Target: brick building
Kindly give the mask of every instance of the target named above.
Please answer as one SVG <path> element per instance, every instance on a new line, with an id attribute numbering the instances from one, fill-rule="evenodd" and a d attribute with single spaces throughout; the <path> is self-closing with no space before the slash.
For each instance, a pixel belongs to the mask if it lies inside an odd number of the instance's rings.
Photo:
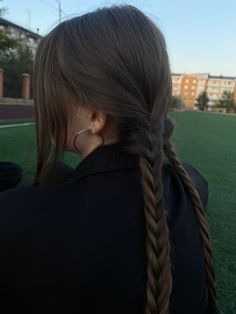
<path id="1" fill-rule="evenodd" d="M 186 109 L 194 109 L 196 102 L 197 97 L 204 91 L 206 91 L 209 98 L 209 110 L 216 102 L 216 101 L 220 99 L 224 91 L 228 91 L 234 94 L 234 98 L 236 103 L 236 77 L 212 76 L 207 73 L 197 74 L 174 74 L 173 72 L 172 77 L 173 95 L 181 98 L 183 102 Z"/>

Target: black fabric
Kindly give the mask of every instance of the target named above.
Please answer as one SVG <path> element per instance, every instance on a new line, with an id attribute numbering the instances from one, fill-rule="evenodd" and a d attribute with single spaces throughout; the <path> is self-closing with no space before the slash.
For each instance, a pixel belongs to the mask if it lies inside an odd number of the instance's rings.
<path id="1" fill-rule="evenodd" d="M 140 180 L 141 176 L 137 155 L 124 152 L 116 143 L 98 147 L 81 161 L 75 170 L 61 163 L 67 181 L 54 187 L 26 187 L 0 193 L 0 308 L 3 313 L 16 314 L 47 314 L 90 314 L 94 313 L 113 314 L 144 314 L 145 304 L 146 266 L 145 241 L 145 219 L 143 209 L 143 198 Z M 207 314 L 207 297 L 205 271 L 202 248 L 197 223 L 192 205 L 180 180 L 169 164 L 164 164 L 162 176 L 165 204 L 168 214 L 168 224 L 170 232 L 173 285 L 171 300 L 171 314 Z M 207 182 L 196 169 L 187 163 L 182 162 L 195 182 L 205 208 L 209 192 Z"/>
<path id="2" fill-rule="evenodd" d="M 18 164 L 11 162 L 0 162 L 0 192 L 10 189 L 14 188 L 17 186 L 21 179 L 22 175 L 22 169 Z"/>

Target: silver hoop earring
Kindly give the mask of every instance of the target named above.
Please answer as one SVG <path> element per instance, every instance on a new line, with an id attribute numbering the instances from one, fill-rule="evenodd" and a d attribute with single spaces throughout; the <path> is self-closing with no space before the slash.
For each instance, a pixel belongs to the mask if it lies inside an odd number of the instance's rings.
<path id="1" fill-rule="evenodd" d="M 93 129 L 90 128 L 87 128 L 83 129 L 76 134 L 74 138 L 73 145 L 75 150 L 81 154 L 83 153 L 77 148 L 76 144 L 76 140 L 78 136 L 82 133 L 86 131 L 89 131 Z M 99 136 L 101 136 L 102 140 L 102 142 L 101 146 L 104 145 L 104 138 L 100 133 Z"/>

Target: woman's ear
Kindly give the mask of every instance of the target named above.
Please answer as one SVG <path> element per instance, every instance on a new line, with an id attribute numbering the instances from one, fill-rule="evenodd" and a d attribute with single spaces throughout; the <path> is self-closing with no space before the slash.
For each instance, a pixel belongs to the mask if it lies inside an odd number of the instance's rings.
<path id="1" fill-rule="evenodd" d="M 94 111 L 90 113 L 90 123 L 91 133 L 95 134 L 99 133 L 104 129 L 106 122 L 107 118 L 107 114 L 101 111 Z"/>

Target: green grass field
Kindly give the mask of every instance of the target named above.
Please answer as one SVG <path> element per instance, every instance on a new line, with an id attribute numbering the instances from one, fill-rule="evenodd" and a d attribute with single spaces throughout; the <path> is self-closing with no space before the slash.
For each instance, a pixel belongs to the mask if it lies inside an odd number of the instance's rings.
<path id="1" fill-rule="evenodd" d="M 191 163 L 203 174 L 208 181 L 209 187 L 209 199 L 207 208 L 207 212 L 213 246 L 214 261 L 216 270 L 220 313 L 225 314 L 231 314 L 236 313 L 236 116 L 231 116 L 202 112 L 176 112 L 171 114 L 176 122 L 176 126 L 173 140 L 178 154 L 180 158 Z M 24 181 L 28 181 L 32 177 L 35 165 L 35 135 L 34 126 L 0 129 L 0 160 L 5 160 L 17 162 L 23 166 L 24 170 Z M 78 157 L 67 153 L 65 161 L 75 166 L 79 161 Z"/>

